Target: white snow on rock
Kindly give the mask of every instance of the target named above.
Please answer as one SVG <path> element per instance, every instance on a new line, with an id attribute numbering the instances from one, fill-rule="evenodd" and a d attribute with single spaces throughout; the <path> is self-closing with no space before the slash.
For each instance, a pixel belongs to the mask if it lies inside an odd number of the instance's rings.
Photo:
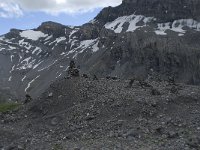
<path id="1" fill-rule="evenodd" d="M 10 82 L 12 80 L 12 76 L 10 76 L 8 80 Z"/>
<path id="2" fill-rule="evenodd" d="M 10 57 L 12 63 L 13 61 L 14 55 L 11 55 Z"/>
<path id="3" fill-rule="evenodd" d="M 34 69 L 36 69 L 40 64 L 44 62 L 45 61 L 39 61 L 38 64 L 34 65 L 33 68 Z"/>
<path id="4" fill-rule="evenodd" d="M 67 27 L 71 28 L 69 29 L 74 29 L 76 27 L 74 26 L 68 25 Z"/>
<path id="5" fill-rule="evenodd" d="M 63 52 L 60 54 L 62 56 L 66 54 L 67 53 Z"/>
<path id="6" fill-rule="evenodd" d="M 66 56 L 70 54 L 76 53 L 75 54 L 73 57 L 74 59 L 78 54 L 82 53 L 87 49 L 92 51 L 93 52 L 97 52 L 99 49 L 98 44 L 99 42 L 98 37 L 97 39 L 85 40 L 80 42 L 77 47 L 72 49 L 67 53 L 64 55 Z"/>
<path id="7" fill-rule="evenodd" d="M 57 72 L 56 75 L 56 79 L 60 77 L 62 74 L 62 73 Z"/>
<path id="8" fill-rule="evenodd" d="M 96 19 L 93 19 L 89 21 L 89 23 L 94 24 L 98 22 Z"/>
<path id="9" fill-rule="evenodd" d="M 64 37 L 60 37 L 56 39 L 56 42 L 59 43 L 62 41 L 66 40 L 66 38 Z"/>
<path id="10" fill-rule="evenodd" d="M 35 54 L 37 52 L 36 56 L 37 55 L 38 55 L 42 52 L 41 48 L 37 47 L 32 51 L 32 54 Z"/>
<path id="11" fill-rule="evenodd" d="M 143 27 L 147 25 L 147 23 L 153 21 L 151 20 L 155 20 L 155 18 L 151 17 L 146 17 L 142 15 L 136 15 L 132 14 L 134 15 L 120 17 L 113 21 L 114 22 L 110 22 L 106 24 L 105 23 L 105 28 L 108 29 L 112 30 L 116 33 L 121 33 L 123 31 L 123 27 L 125 23 L 129 23 L 127 24 L 129 25 L 127 30 L 125 31 L 128 32 L 133 32 L 137 29 L 141 27 Z M 143 25 L 137 25 L 140 21 L 142 24 Z"/>
<path id="12" fill-rule="evenodd" d="M 30 43 L 26 42 L 25 43 L 23 38 L 22 40 L 19 41 L 19 45 L 27 49 L 28 50 L 29 50 L 33 47 L 32 46 Z"/>
<path id="13" fill-rule="evenodd" d="M 29 58 L 24 59 L 21 63 L 25 62 L 28 63 L 30 61 L 31 57 L 27 57 Z"/>
<path id="14" fill-rule="evenodd" d="M 24 39 L 20 40 L 19 39 L 19 44 L 20 46 L 23 45 L 24 41 Z"/>
<path id="15" fill-rule="evenodd" d="M 44 41 L 46 41 L 50 40 L 53 36 L 51 34 L 49 37 L 48 35 Z"/>
<path id="16" fill-rule="evenodd" d="M 61 37 L 57 38 L 53 41 L 50 43 L 49 44 L 49 45 L 53 45 L 55 42 L 56 44 L 54 47 L 57 46 L 58 43 L 62 42 L 60 41 L 65 41 L 67 39 L 64 37 Z M 53 49 L 55 48 L 51 48 Z"/>
<path id="17" fill-rule="evenodd" d="M 18 69 L 17 67 L 18 70 L 23 70 L 33 68 L 33 66 L 36 60 L 34 59 L 31 58 L 33 57 L 27 57 L 29 58 L 25 58 L 22 62 L 21 60 L 21 65 Z"/>
<path id="18" fill-rule="evenodd" d="M 27 92 L 27 91 L 31 86 L 32 83 L 36 81 L 35 80 L 39 78 L 40 76 L 39 74 L 38 76 L 28 83 L 27 87 L 25 89 L 26 94 Z"/>
<path id="19" fill-rule="evenodd" d="M 88 48 L 92 48 L 92 51 L 95 52 L 99 49 L 98 46 L 98 39 L 93 39 L 95 40 L 87 40 L 81 41 L 80 46 L 76 49 L 79 49 L 80 47 L 81 51 L 80 53 L 84 52 L 84 50 Z"/>
<path id="20" fill-rule="evenodd" d="M 22 31 L 20 34 L 20 36 L 28 39 L 36 41 L 37 40 L 42 37 L 46 37 L 49 35 L 42 33 L 44 32 L 31 30 L 25 30 L 27 31 Z"/>
<path id="21" fill-rule="evenodd" d="M 55 64 L 58 60 L 55 60 L 54 62 L 43 68 L 38 70 L 38 72 L 40 72 L 44 70 L 48 69 Z"/>
<path id="22" fill-rule="evenodd" d="M 198 22 L 192 19 L 183 19 L 172 21 L 174 22 L 160 23 L 156 24 L 155 23 L 156 19 L 157 18 L 151 17 L 146 17 L 142 15 L 136 15 L 132 14 L 134 15 L 120 17 L 111 22 L 107 23 L 106 23 L 104 27 L 107 29 L 113 30 L 116 33 L 121 33 L 122 31 L 127 32 L 133 32 L 138 29 L 147 26 L 151 22 L 155 24 L 157 27 L 155 29 L 154 27 L 154 32 L 158 35 L 167 35 L 166 31 L 169 30 L 179 33 L 178 36 L 182 36 L 186 33 L 187 29 L 187 28 L 192 29 L 198 31 L 200 31 L 200 22 Z M 128 25 L 128 29 L 125 29 L 125 23 L 127 27 Z"/>
<path id="23" fill-rule="evenodd" d="M 159 35 L 167 35 L 166 31 L 169 30 L 179 33 L 178 35 L 181 36 L 183 36 L 186 31 L 184 28 L 187 28 L 192 29 L 198 31 L 200 31 L 200 22 L 198 22 L 192 19 L 179 19 L 181 20 L 176 20 L 172 23 L 168 22 L 169 23 L 160 23 L 155 31 L 156 34 Z"/>
<path id="24" fill-rule="evenodd" d="M 69 42 L 73 41 L 75 39 L 71 37 L 74 35 L 72 34 L 74 34 L 79 30 L 72 30 L 70 34 L 69 35 Z"/>
<path id="25" fill-rule="evenodd" d="M 4 48 L 0 48 L 0 52 L 6 49 Z"/>
<path id="26" fill-rule="evenodd" d="M 21 81 L 23 82 L 26 78 L 26 76 L 24 76 Z"/>
<path id="27" fill-rule="evenodd" d="M 4 40 L 4 36 L 0 36 L 0 41 L 3 40 Z"/>
<path id="28" fill-rule="evenodd" d="M 99 45 L 99 41 L 97 41 L 96 44 L 95 43 L 92 47 L 92 51 L 94 52 L 97 52 L 99 50 L 98 43 Z"/>
<path id="29" fill-rule="evenodd" d="M 17 48 L 9 45 L 8 48 L 9 46 L 9 50 L 15 50 Z"/>
<path id="30" fill-rule="evenodd" d="M 15 64 L 10 71 L 11 74 L 14 70 L 15 68 Z"/>

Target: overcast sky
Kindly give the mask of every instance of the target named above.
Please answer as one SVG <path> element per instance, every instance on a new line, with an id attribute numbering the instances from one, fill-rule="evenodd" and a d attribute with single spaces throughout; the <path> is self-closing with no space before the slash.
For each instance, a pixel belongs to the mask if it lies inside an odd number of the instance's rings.
<path id="1" fill-rule="evenodd" d="M 87 22 L 96 16 L 103 7 L 112 6 L 116 6 L 120 4 L 122 0 L 0 0 L 0 34 L 3 34 L 9 31 L 10 28 L 28 29 L 31 28 L 37 27 L 41 22 L 48 21 L 54 21 L 67 25 L 80 25 Z"/>

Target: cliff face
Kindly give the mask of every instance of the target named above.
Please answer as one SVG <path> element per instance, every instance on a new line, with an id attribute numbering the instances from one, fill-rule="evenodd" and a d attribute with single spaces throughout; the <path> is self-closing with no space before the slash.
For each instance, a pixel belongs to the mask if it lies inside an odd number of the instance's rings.
<path id="1" fill-rule="evenodd" d="M 120 60 L 128 69 L 127 74 L 141 74 L 138 76 L 147 76 L 152 70 L 159 74 L 170 76 L 175 76 L 180 81 L 196 84 L 199 84 L 199 44 L 196 42 L 199 41 L 200 17 L 200 1 L 198 0 L 147 0 L 124 0 L 120 6 L 114 8 L 110 7 L 103 9 L 101 13 L 95 18 L 99 24 L 104 25 L 108 29 L 112 30 L 118 35 L 113 38 L 117 41 L 111 51 L 111 55 L 110 56 L 116 60 Z M 110 32 L 106 34 L 110 36 Z M 113 39 L 112 35 L 109 39 Z M 153 31 L 157 34 L 152 34 Z"/>
<path id="2" fill-rule="evenodd" d="M 53 82 L 59 78 L 66 76 L 66 71 L 70 60 L 74 59 L 81 68 L 82 73 L 95 74 L 98 76 L 118 76 L 121 78 L 131 78 L 135 76 L 146 78 L 153 76 L 157 78 L 166 79 L 173 76 L 179 82 L 183 82 L 191 84 L 200 84 L 200 8 L 200 2 L 195 0 L 191 1 L 181 0 L 131 0 L 124 0 L 122 4 L 116 7 L 111 7 L 105 8 L 89 23 L 77 27 L 67 26 L 52 22 L 46 22 L 41 24 L 38 28 L 24 31 L 13 29 L 8 33 L 0 37 L 0 80 L 1 85 L 5 87 L 11 87 L 13 91 L 17 91 L 16 95 L 24 95 L 24 93 L 30 93 L 35 96 L 42 92 Z"/>
<path id="3" fill-rule="evenodd" d="M 139 15 L 150 16 L 150 17 L 154 16 L 157 20 L 159 22 L 168 22 L 179 19 L 185 19 L 192 18 L 196 20 L 200 20 L 200 1 L 198 0 L 123 0 L 122 4 L 118 7 L 114 8 L 109 7 L 104 9 L 97 17 L 97 19 L 107 18 L 104 20 L 106 21 L 115 19 L 120 16 L 124 16 L 134 14 Z"/>

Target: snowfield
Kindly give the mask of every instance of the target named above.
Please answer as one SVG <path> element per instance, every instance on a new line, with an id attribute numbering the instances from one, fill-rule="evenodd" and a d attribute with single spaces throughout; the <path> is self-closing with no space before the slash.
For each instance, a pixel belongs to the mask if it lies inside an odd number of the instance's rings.
<path id="1" fill-rule="evenodd" d="M 22 31 L 20 34 L 20 36 L 28 39 L 36 41 L 37 40 L 42 37 L 46 37 L 49 35 L 42 33 L 44 32 L 31 30 L 25 30 L 27 31 Z"/>
<path id="2" fill-rule="evenodd" d="M 106 29 L 110 29 L 114 31 L 116 33 L 121 33 L 123 30 L 125 23 L 129 23 L 129 26 L 127 30 L 125 31 L 128 32 L 133 32 L 137 29 L 141 27 L 147 26 L 147 23 L 153 21 L 151 20 L 155 20 L 155 18 L 151 17 L 147 17 L 140 15 L 136 15 L 132 14 L 134 15 L 120 17 L 115 20 L 112 22 L 107 23 L 105 26 Z M 143 22 L 143 25 L 136 25 L 140 22 Z"/>
<path id="3" fill-rule="evenodd" d="M 133 32 L 140 28 L 142 28 L 148 26 L 148 23 L 154 23 L 157 19 L 153 17 L 147 17 L 140 15 L 136 15 L 132 14 L 134 15 L 120 17 L 111 22 L 107 23 L 106 23 L 104 27 L 107 29 L 113 30 L 116 33 L 129 32 Z M 155 24 L 157 27 L 153 29 L 156 34 L 159 35 L 167 35 L 166 31 L 169 30 L 175 32 L 177 32 L 179 36 L 183 36 L 186 32 L 186 28 L 192 29 L 196 31 L 200 31 L 200 23 L 193 19 L 180 19 L 172 22 L 160 23 Z M 126 28 L 124 27 L 128 26 L 128 28 Z"/>

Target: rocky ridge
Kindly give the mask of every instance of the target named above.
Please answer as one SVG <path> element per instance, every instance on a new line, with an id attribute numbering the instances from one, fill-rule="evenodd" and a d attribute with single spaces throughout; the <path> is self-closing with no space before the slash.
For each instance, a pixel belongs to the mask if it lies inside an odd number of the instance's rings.
<path id="1" fill-rule="evenodd" d="M 200 109 L 199 104 L 200 95 L 198 86 L 190 86 L 182 84 L 170 84 L 169 82 L 149 80 L 142 81 L 135 79 L 133 83 L 128 80 L 108 79 L 99 78 L 97 81 L 90 78 L 77 77 L 69 79 L 61 79 L 50 86 L 47 91 L 42 94 L 39 98 L 21 107 L 18 111 L 6 113 L 0 115 L 0 148 L 5 149 L 35 150 L 36 149 L 47 150 L 51 149 L 56 150 L 82 150 L 105 149 L 112 149 L 141 150 L 145 149 L 152 150 L 172 150 L 176 149 L 189 150 L 196 150 L 200 148 L 199 131 L 199 113 Z"/>

